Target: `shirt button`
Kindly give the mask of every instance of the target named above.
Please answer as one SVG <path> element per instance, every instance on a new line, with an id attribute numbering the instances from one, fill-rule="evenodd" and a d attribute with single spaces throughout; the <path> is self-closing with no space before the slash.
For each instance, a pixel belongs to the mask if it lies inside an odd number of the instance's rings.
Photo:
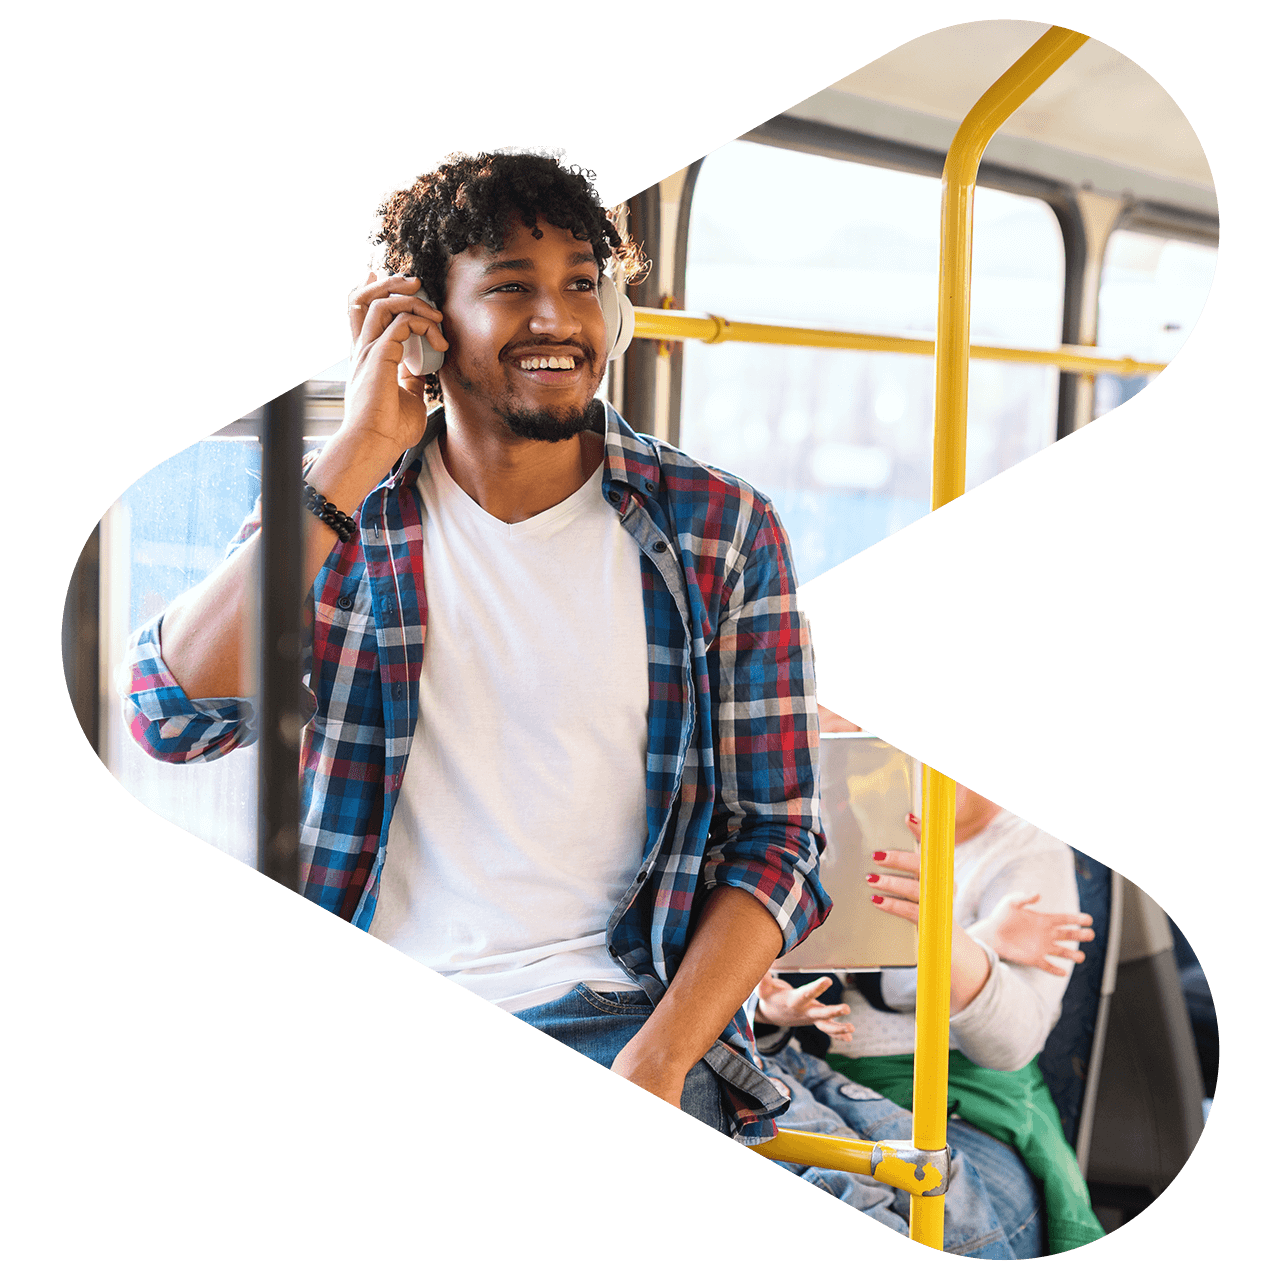
<path id="1" fill-rule="evenodd" d="M 641 883 L 647 878 L 647 869 L 641 868 L 637 877 L 637 883 Z"/>
<path id="2" fill-rule="evenodd" d="M 350 610 L 353 603 L 351 596 L 341 596 L 337 601 L 339 608 L 346 610 Z"/>
<path id="3" fill-rule="evenodd" d="M 664 553 L 667 549 L 666 543 L 662 541 L 658 541 L 653 544 L 652 550 L 656 554 Z"/>
<path id="4" fill-rule="evenodd" d="M 616 505 L 620 499 L 619 491 L 611 489 L 608 492 L 607 496 L 609 501 Z"/>
<path id="5" fill-rule="evenodd" d="M 617 948 L 613 945 L 611 943 L 608 947 L 608 952 L 611 957 L 616 959 L 618 956 Z"/>
<path id="6" fill-rule="evenodd" d="M 646 482 L 645 487 L 646 491 L 652 494 L 655 492 L 655 485 L 651 482 Z"/>

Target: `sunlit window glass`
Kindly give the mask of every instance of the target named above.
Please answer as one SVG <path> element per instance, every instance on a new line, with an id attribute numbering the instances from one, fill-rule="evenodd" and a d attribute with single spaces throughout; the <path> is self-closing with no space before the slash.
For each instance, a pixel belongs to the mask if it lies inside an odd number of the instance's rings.
<path id="1" fill-rule="evenodd" d="M 800 579 L 806 581 L 923 515 L 929 508 L 932 440 L 933 360 L 926 357 L 748 344 L 685 344 L 679 443 L 693 454 L 741 475 L 773 498 L 791 537 Z M 740 319 L 815 327 L 932 336 L 936 325 L 940 187 L 937 179 L 736 141 L 706 157 L 694 189 L 688 247 L 686 309 Z M 1056 347 L 1060 341 L 1064 267 L 1060 229 L 1051 210 L 1040 201 L 980 188 L 975 203 L 973 340 L 1028 347 Z M 1055 436 L 1057 373 L 1049 367 L 974 362 L 971 368 L 967 478 L 970 488 L 1050 443 Z"/>
<path id="2" fill-rule="evenodd" d="M 204 579 L 222 558 L 228 544 L 259 494 L 260 448 L 254 438 L 212 438 L 182 451 L 142 477 L 126 491 L 103 520 L 102 637 L 108 671 L 114 671 L 123 660 L 126 638 L 136 627 L 163 611 L 177 595 Z M 105 760 L 113 775 L 137 798 L 165 818 L 249 864 L 256 858 L 256 747 L 243 748 L 215 761 L 179 766 L 154 760 L 127 738 L 118 694 L 109 682 L 105 720 Z"/>
<path id="3" fill-rule="evenodd" d="M 1108 241 L 1098 297 L 1098 347 L 1105 353 L 1164 363 L 1171 361 L 1195 324 L 1208 297 L 1216 265 L 1217 250 L 1210 246 L 1121 228 L 1113 233 Z M 1149 381 L 1147 374 L 1127 378 L 1102 374 L 1096 380 L 1093 413 L 1096 418 L 1136 395 Z"/>

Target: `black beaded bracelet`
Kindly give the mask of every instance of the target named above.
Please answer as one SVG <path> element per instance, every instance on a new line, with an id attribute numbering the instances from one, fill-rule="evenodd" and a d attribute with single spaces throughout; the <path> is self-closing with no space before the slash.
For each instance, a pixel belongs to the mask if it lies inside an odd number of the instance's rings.
<path id="1" fill-rule="evenodd" d="M 350 516 L 338 510 L 334 504 L 326 500 L 313 486 L 304 482 L 304 504 L 306 508 L 336 532 L 340 540 L 345 543 L 355 534 L 355 522 Z"/>

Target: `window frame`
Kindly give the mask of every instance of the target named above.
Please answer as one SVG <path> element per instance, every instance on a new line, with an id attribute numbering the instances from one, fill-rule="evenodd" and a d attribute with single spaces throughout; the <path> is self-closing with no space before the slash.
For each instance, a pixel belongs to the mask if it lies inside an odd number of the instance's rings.
<path id="1" fill-rule="evenodd" d="M 1096 309 L 1097 296 L 1087 299 L 1089 246 L 1077 188 L 1061 180 L 985 160 L 977 171 L 977 185 L 1042 200 L 1056 217 L 1062 238 L 1064 261 L 1061 342 L 1068 346 L 1080 342 L 1087 300 Z M 940 179 L 947 155 L 944 151 L 782 114 L 764 122 L 736 139 Z M 1137 230 L 1217 246 L 1219 218 L 1196 210 L 1144 200 L 1129 200 L 1109 229 L 1101 253 L 1117 229 Z M 671 306 L 683 310 L 691 206 L 702 160 L 686 168 L 674 237 L 675 275 Z M 628 352 L 625 385 L 631 390 L 623 412 L 630 422 L 651 418 L 657 355 L 648 351 L 644 360 Z M 1069 435 L 1077 426 L 1084 375 L 1061 371 L 1059 375 L 1055 440 Z M 667 418 L 669 440 L 679 446 L 683 344 L 673 343 L 670 356 L 671 374 Z M 647 251 L 658 260 L 660 227 L 655 215 L 644 226 Z M 633 201 L 633 207 L 657 209 L 656 186 Z M 649 408 L 648 416 L 628 417 L 627 409 Z M 636 299 L 639 305 L 661 305 L 660 300 Z"/>

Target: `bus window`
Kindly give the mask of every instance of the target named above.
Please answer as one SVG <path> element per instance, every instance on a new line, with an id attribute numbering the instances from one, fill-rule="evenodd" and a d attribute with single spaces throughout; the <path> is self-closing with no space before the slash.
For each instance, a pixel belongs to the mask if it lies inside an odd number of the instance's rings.
<path id="1" fill-rule="evenodd" d="M 111 674 L 123 659 L 128 634 L 165 608 L 174 597 L 205 578 L 222 558 L 228 544 L 259 495 L 259 452 L 255 421 L 246 418 L 221 437 L 207 438 L 173 456 L 132 484 L 102 520 L 102 627 L 103 668 Z M 123 786 L 156 813 L 252 866 L 256 861 L 256 746 L 197 766 L 178 767 L 152 759 L 128 740 L 114 681 L 104 680 L 105 704 L 101 727 L 104 763 Z"/>
<path id="2" fill-rule="evenodd" d="M 685 343 L 679 444 L 691 453 L 742 475 L 772 497 L 791 536 L 800 580 L 804 582 L 927 513 L 929 508 L 932 442 L 933 360 L 927 357 L 726 343 L 712 347 Z M 685 307 L 690 312 L 824 328 L 932 335 L 936 322 L 940 184 L 933 178 L 738 140 L 706 157 L 699 173 L 691 208 Z M 972 340 L 1050 348 L 1061 340 L 1064 257 L 1058 219 L 1042 201 L 980 187 L 976 201 Z M 968 443 L 968 484 L 974 486 L 1050 443 L 1054 438 L 1058 372 L 1046 366 L 975 362 L 971 368 Z"/>
<path id="3" fill-rule="evenodd" d="M 1165 363 L 1173 359 L 1198 319 L 1207 298 L 1216 266 L 1217 250 L 1207 245 L 1123 228 L 1114 231 L 1108 242 L 1099 288 L 1097 342 L 1101 350 Z M 1111 374 L 1097 376 L 1094 398 L 1094 418 L 1134 397 L 1147 383 L 1148 376 L 1122 378 Z"/>

